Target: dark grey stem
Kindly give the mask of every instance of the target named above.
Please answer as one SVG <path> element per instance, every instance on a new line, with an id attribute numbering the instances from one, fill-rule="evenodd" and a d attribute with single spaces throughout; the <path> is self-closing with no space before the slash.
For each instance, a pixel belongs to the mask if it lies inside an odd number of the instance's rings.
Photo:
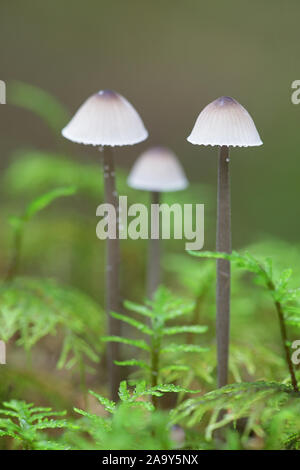
<path id="1" fill-rule="evenodd" d="M 22 247 L 24 232 L 24 221 L 18 228 L 17 226 L 14 236 L 14 250 L 12 260 L 7 273 L 6 280 L 9 281 L 13 280 L 18 274 L 20 266 L 21 256 Z"/>
<path id="2" fill-rule="evenodd" d="M 161 337 L 155 332 L 155 328 L 152 327 L 153 331 L 154 329 L 154 334 L 151 339 L 151 386 L 155 388 L 158 384 L 158 376 L 160 364 L 159 365 L 160 359 L 161 341 Z M 152 398 L 152 402 L 155 407 L 159 406 L 158 405 L 158 397 L 157 397 L 153 395 Z"/>
<path id="3" fill-rule="evenodd" d="M 108 321 L 108 334 L 113 335 L 120 336 L 121 330 L 120 321 L 112 317 L 109 312 L 113 311 L 118 312 L 120 308 L 119 277 L 120 265 L 120 254 L 118 222 L 119 215 L 118 212 L 118 200 L 115 181 L 115 173 L 113 152 L 111 147 L 104 147 L 103 156 L 104 154 L 104 176 L 105 202 L 114 206 L 117 215 L 116 220 L 117 224 L 116 231 L 116 239 L 108 238 L 107 241 L 106 267 L 106 310 Z M 118 343 L 110 341 L 107 345 L 107 359 L 108 377 L 111 400 L 118 401 L 118 392 L 120 381 L 120 367 L 115 365 L 114 361 L 120 360 L 120 348 Z"/>
<path id="4" fill-rule="evenodd" d="M 280 302 L 276 301 L 275 304 L 278 315 L 283 346 L 285 351 L 286 359 L 291 378 L 292 385 L 295 392 L 299 392 L 297 381 L 295 373 L 293 364 L 291 359 L 290 350 L 288 345 L 288 341 L 286 328 L 284 318 L 284 314 Z"/>
<path id="5" fill-rule="evenodd" d="M 228 375 L 229 334 L 230 328 L 230 261 L 222 259 L 217 259 L 217 290 L 216 294 L 217 312 L 216 326 L 217 336 L 218 375 L 218 388 L 227 385 Z M 229 149 L 226 145 L 220 148 L 218 168 L 218 199 L 217 222 L 217 239 L 216 248 L 218 252 L 231 253 L 231 213 L 230 190 L 229 157 Z"/>
<path id="6" fill-rule="evenodd" d="M 154 294 L 158 287 L 160 283 L 161 267 L 160 268 L 161 249 L 161 245 L 159 237 L 159 214 L 158 212 L 158 216 L 151 218 L 151 233 L 155 233 L 158 234 L 158 238 L 155 239 L 151 237 L 149 241 L 148 267 L 147 278 L 147 295 L 149 299 L 152 299 Z M 160 204 L 160 192 L 151 192 L 151 204 Z"/>

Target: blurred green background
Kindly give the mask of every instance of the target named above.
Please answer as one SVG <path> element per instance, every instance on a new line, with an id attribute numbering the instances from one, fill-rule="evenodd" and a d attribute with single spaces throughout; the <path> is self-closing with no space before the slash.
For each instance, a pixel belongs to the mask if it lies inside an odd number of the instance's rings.
<path id="1" fill-rule="evenodd" d="M 182 162 L 191 181 L 216 185 L 216 150 L 208 148 L 191 146 L 186 139 L 200 110 L 209 102 L 221 95 L 232 95 L 251 112 L 264 143 L 262 148 L 235 149 L 232 153 L 233 240 L 236 247 L 252 241 L 262 234 L 271 234 L 287 240 L 298 240 L 300 225 L 298 214 L 299 147 L 300 137 L 298 130 L 300 107 L 291 104 L 291 82 L 299 77 L 299 1 L 291 0 L 283 6 L 282 1 L 236 0 L 221 1 L 179 0 L 145 1 L 136 0 L 116 1 L 91 0 L 84 2 L 73 0 L 44 2 L 15 0 L 14 2 L 2 2 L 0 15 L 1 79 L 8 83 L 13 79 L 21 80 L 52 92 L 73 113 L 86 97 L 101 88 L 113 88 L 126 96 L 138 109 L 150 133 L 149 141 L 135 147 L 117 150 L 118 163 L 125 168 L 129 168 L 139 153 L 150 144 L 165 144 L 175 150 Z M 0 108 L 1 127 L 0 131 L 1 167 L 5 168 L 9 162 L 11 153 L 19 145 L 47 149 L 62 145 L 62 138 L 53 136 L 46 126 L 28 111 L 9 106 Z M 88 158 L 97 159 L 94 150 L 69 144 L 67 150 L 81 155 L 83 163 Z M 201 191 L 198 200 L 203 202 Z"/>

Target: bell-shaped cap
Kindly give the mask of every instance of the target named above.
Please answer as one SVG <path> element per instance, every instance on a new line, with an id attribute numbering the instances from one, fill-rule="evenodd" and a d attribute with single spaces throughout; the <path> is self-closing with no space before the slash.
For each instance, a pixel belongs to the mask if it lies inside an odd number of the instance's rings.
<path id="1" fill-rule="evenodd" d="M 133 106 L 121 95 L 111 90 L 103 90 L 89 97 L 81 106 L 68 124 L 62 131 L 62 135 L 73 142 L 92 145 L 107 146 L 122 146 L 135 144 L 144 140 L 148 137 L 148 133 L 139 115 Z"/>
<path id="2" fill-rule="evenodd" d="M 128 178 L 128 185 L 133 188 L 150 191 L 163 192 L 182 190 L 188 186 L 188 182 L 183 169 L 174 153 L 170 149 L 163 147 L 153 147 L 142 153 L 135 163 Z"/>
<path id="3" fill-rule="evenodd" d="M 192 131 L 187 140 L 193 144 L 219 146 L 238 146 L 242 147 L 255 146 L 261 146 L 262 142 L 252 118 L 246 109 L 234 99 L 230 97 L 221 97 L 206 106 L 199 115 Z"/>

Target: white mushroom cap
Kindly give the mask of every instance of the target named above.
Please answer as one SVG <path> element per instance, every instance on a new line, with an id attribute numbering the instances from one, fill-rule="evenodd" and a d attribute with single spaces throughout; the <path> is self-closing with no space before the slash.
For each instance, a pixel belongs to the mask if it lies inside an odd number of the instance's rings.
<path id="1" fill-rule="evenodd" d="M 122 146 L 135 144 L 144 140 L 148 137 L 148 133 L 139 115 L 133 106 L 121 95 L 111 90 L 103 90 L 91 96 L 83 103 L 69 123 L 62 131 L 62 135 L 73 142 L 92 145 L 111 146 Z"/>
<path id="2" fill-rule="evenodd" d="M 230 97 L 221 97 L 206 106 L 199 115 L 192 131 L 187 140 L 193 144 L 219 146 L 238 146 L 242 147 L 255 146 L 261 146 L 262 142 L 252 118 L 246 109 L 234 99 Z"/>
<path id="3" fill-rule="evenodd" d="M 133 188 L 150 191 L 163 192 L 182 190 L 188 186 L 188 181 L 182 167 L 174 153 L 170 149 L 162 147 L 152 147 L 141 154 L 141 155 L 135 163 L 128 178 L 128 185 Z"/>

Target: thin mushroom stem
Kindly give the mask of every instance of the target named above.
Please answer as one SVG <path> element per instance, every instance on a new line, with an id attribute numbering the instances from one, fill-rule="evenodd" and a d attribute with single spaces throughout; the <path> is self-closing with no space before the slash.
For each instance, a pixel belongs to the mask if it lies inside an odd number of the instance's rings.
<path id="1" fill-rule="evenodd" d="M 115 209 L 116 219 L 116 238 L 107 238 L 106 268 L 106 310 L 108 322 L 108 334 L 111 336 L 120 336 L 121 330 L 120 322 L 109 314 L 112 311 L 118 312 L 120 307 L 119 279 L 120 261 L 119 229 L 118 224 L 119 215 L 118 210 L 118 200 L 115 181 L 115 173 L 113 152 L 111 147 L 105 146 L 103 151 L 104 165 L 104 178 L 105 202 L 112 205 Z M 120 368 L 114 362 L 120 359 L 120 348 L 118 343 L 114 342 L 109 342 L 107 346 L 107 367 L 109 378 L 110 398 L 116 402 L 118 399 L 118 392 L 120 381 Z"/>
<path id="2" fill-rule="evenodd" d="M 227 384 L 228 376 L 229 333 L 230 329 L 230 260 L 217 259 L 217 290 L 216 294 L 217 312 L 216 326 L 217 334 L 218 380 L 218 387 L 221 388 Z M 216 248 L 218 252 L 231 253 L 231 210 L 230 193 L 229 154 L 229 147 L 222 146 L 219 153 L 218 172 L 218 199 L 217 222 L 217 239 Z"/>
<path id="3" fill-rule="evenodd" d="M 151 236 L 149 242 L 148 266 L 147 281 L 147 294 L 149 299 L 152 299 L 160 283 L 161 267 L 160 268 L 161 249 L 161 245 L 159 237 L 159 212 L 155 210 L 155 215 L 151 219 Z M 155 191 L 151 192 L 151 204 L 159 205 L 160 201 L 160 193 Z M 154 211 L 151 207 L 151 215 Z M 153 234 L 155 234 L 157 238 L 153 238 Z"/>

